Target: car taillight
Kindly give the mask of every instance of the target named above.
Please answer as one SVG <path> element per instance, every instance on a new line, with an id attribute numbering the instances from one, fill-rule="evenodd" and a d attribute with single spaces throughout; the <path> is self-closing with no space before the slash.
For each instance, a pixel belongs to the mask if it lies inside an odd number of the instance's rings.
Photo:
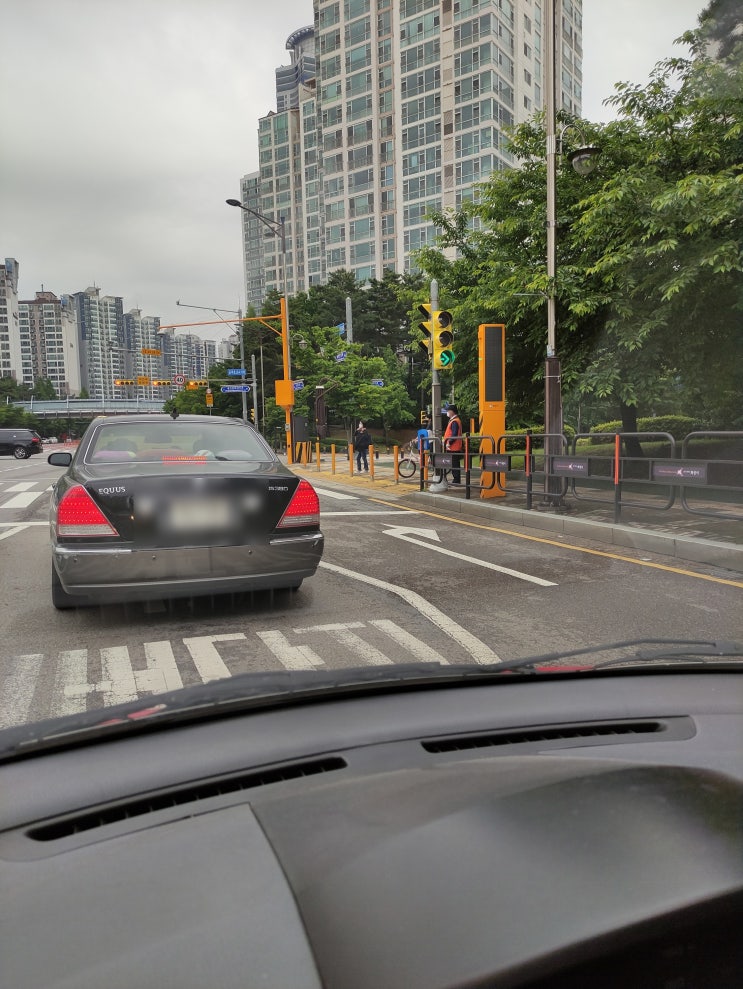
<path id="1" fill-rule="evenodd" d="M 307 480 L 302 479 L 299 484 L 277 527 L 276 528 L 302 526 L 319 526 L 320 520 L 320 512 L 319 499 L 312 485 Z"/>
<path id="2" fill-rule="evenodd" d="M 78 485 L 69 489 L 62 498 L 57 509 L 56 530 L 58 536 L 69 536 L 78 537 L 119 536 L 118 532 L 110 523 L 84 487 Z"/>

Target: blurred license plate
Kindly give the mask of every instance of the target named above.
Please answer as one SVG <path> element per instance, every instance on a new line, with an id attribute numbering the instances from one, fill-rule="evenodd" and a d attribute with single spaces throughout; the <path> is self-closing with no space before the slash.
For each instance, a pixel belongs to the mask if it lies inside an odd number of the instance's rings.
<path id="1" fill-rule="evenodd" d="M 234 517 L 231 504 L 226 498 L 195 498 L 193 499 L 177 499 L 171 502 L 169 508 L 169 522 L 171 530 L 181 532 L 210 530 L 208 531 L 225 531 L 234 526 Z"/>

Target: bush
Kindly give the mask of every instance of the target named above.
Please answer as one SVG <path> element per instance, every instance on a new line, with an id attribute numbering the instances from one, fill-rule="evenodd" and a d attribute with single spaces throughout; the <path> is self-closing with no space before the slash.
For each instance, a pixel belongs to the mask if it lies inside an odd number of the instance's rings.
<path id="1" fill-rule="evenodd" d="M 691 417 L 679 415 L 668 415 L 653 417 L 642 417 L 638 419 L 638 433 L 670 433 L 678 443 L 689 433 L 704 428 L 700 421 Z M 597 424 L 591 428 L 590 433 L 622 433 L 622 424 L 619 419 L 609 422 Z M 600 437 L 592 437 L 590 442 L 595 445 L 604 442 Z"/>

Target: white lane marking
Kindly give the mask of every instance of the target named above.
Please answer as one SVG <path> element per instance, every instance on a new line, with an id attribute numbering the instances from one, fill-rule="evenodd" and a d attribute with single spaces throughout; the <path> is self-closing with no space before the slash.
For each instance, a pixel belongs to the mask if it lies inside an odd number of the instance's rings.
<path id="1" fill-rule="evenodd" d="M 0 507 L 4 509 L 9 508 L 27 507 L 39 498 L 43 496 L 44 492 L 26 492 L 15 494 L 8 501 L 3 503 Z"/>
<path id="2" fill-rule="evenodd" d="M 60 653 L 54 681 L 54 691 L 50 706 L 50 717 L 69 715 L 84 712 L 87 708 L 87 695 L 91 689 L 87 682 L 88 675 L 87 668 L 87 649 L 65 650 Z"/>
<path id="3" fill-rule="evenodd" d="M 316 492 L 332 499 L 341 500 L 358 500 L 358 496 L 355 496 L 337 491 L 322 488 L 312 484 Z"/>
<path id="4" fill-rule="evenodd" d="M 102 691 L 104 706 L 108 706 L 135 700 L 138 696 L 136 683 L 127 645 L 100 649 L 102 674 L 102 681 L 94 688 Z"/>
<path id="5" fill-rule="evenodd" d="M 414 535 L 430 539 L 436 542 L 441 542 L 436 530 L 429 528 L 416 528 L 405 526 L 393 526 L 388 529 L 382 531 L 385 533 L 393 536 Z"/>
<path id="6" fill-rule="evenodd" d="M 417 593 L 404 587 L 350 570 L 321 560 L 319 566 L 324 569 L 395 594 L 418 611 L 445 634 L 460 644 L 476 662 L 487 664 L 501 662 L 500 657 L 488 646 Z"/>
<path id="7" fill-rule="evenodd" d="M 134 672 L 138 688 L 158 693 L 180 689 L 183 685 L 182 679 L 179 673 L 170 640 L 143 643 L 147 665 L 147 670 Z"/>
<path id="8" fill-rule="evenodd" d="M 16 528 L 24 528 L 36 526 L 43 526 L 48 527 L 49 523 L 48 521 L 37 521 L 13 522 L 0 522 L 0 529 L 9 527 Z"/>
<path id="9" fill-rule="evenodd" d="M 5 531 L 0 534 L 0 539 L 8 538 L 21 532 L 25 527 L 25 525 L 17 525 L 9 528 Z"/>
<path id="10" fill-rule="evenodd" d="M 348 650 L 359 655 L 364 662 L 373 665 L 392 665 L 393 661 L 374 646 L 361 638 L 353 629 L 364 628 L 364 622 L 353 622 L 349 623 L 334 623 L 306 628 L 293 629 L 298 634 L 305 634 L 309 632 L 324 632 L 329 634 Z"/>
<path id="11" fill-rule="evenodd" d="M 421 641 L 409 632 L 390 620 L 384 619 L 371 619 L 370 624 L 378 628 L 389 636 L 399 645 L 411 652 L 421 662 L 433 662 L 448 665 L 448 660 L 434 649 Z"/>
<path id="12" fill-rule="evenodd" d="M 37 481 L 16 482 L 15 484 L 11 485 L 3 490 L 8 492 L 27 491 L 36 486 Z"/>
<path id="13" fill-rule="evenodd" d="M 404 509 L 389 509 L 387 510 L 375 510 L 321 511 L 321 518 L 332 516 L 369 516 L 392 515 L 402 515 L 407 516 L 418 513 L 414 510 Z"/>
<path id="14" fill-rule="evenodd" d="M 508 568 L 437 546 L 410 537 L 394 529 L 386 529 L 384 533 L 415 545 L 424 547 L 447 556 L 510 576 L 545 587 L 552 586 L 557 586 L 554 582 Z"/>
<path id="15" fill-rule="evenodd" d="M 280 631 L 257 631 L 257 635 L 286 669 L 314 669 L 325 665 L 319 655 L 307 645 L 292 646 L 286 637 Z"/>
<path id="16" fill-rule="evenodd" d="M 0 698 L 0 729 L 27 723 L 32 701 L 43 658 L 42 654 L 29 654 L 15 657 L 13 670 L 3 678 L 2 691 Z"/>
<path id="17" fill-rule="evenodd" d="M 244 633 L 228 633 L 224 634 L 186 638 L 183 641 L 191 656 L 204 683 L 212 680 L 225 678 L 231 676 L 231 673 L 219 654 L 214 644 L 221 641 L 229 641 L 244 640 L 246 637 Z"/>

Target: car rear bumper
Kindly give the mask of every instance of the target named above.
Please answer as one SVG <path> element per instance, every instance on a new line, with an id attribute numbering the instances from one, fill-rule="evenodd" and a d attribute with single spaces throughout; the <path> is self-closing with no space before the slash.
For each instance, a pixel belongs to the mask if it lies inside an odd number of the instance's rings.
<path id="1" fill-rule="evenodd" d="M 151 549 L 147 550 L 122 547 L 72 547 L 55 544 L 52 549 L 54 565 L 66 594 L 99 602 L 143 600 L 289 587 L 314 574 L 322 557 L 324 538 L 320 532 L 272 538 L 267 544 L 253 545 Z"/>

